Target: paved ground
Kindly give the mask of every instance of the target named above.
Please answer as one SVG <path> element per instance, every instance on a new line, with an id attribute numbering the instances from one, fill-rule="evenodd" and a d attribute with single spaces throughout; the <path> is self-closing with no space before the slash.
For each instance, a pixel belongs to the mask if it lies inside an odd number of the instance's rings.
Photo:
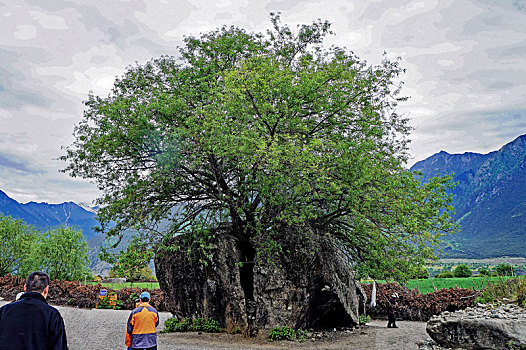
<path id="1" fill-rule="evenodd" d="M 418 348 L 417 343 L 430 339 L 425 330 L 425 323 L 421 322 L 398 321 L 399 329 L 391 329 L 385 328 L 387 321 L 373 320 L 366 326 L 351 332 L 340 332 L 332 333 L 332 336 L 321 340 L 300 342 L 281 342 L 269 343 L 265 338 L 251 339 L 245 339 L 239 335 L 183 333 L 158 334 L 158 350 L 221 350 L 234 349 L 238 350 L 275 349 L 325 349 L 329 350 L 340 349 L 375 350 L 397 349 L 410 350 Z M 57 307 L 64 318 L 68 340 L 70 350 L 90 350 L 94 349 L 115 350 L 126 349 L 124 344 L 125 330 L 125 325 L 129 315 L 129 310 L 115 310 L 81 309 L 66 307 Z M 159 329 L 162 330 L 165 320 L 170 317 L 170 313 L 160 313 L 161 320 Z M 6 303 L 0 302 L 0 306 Z"/>

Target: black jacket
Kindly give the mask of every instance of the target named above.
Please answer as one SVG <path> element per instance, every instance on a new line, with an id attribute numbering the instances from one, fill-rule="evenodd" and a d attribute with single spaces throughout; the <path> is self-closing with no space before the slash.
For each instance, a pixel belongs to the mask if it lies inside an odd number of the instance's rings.
<path id="1" fill-rule="evenodd" d="M 62 350 L 67 349 L 67 343 L 65 330 L 63 320 L 58 310 L 48 304 L 43 296 L 39 293 L 30 292 L 22 295 L 19 301 L 7 304 L 0 308 L 0 350 Z"/>

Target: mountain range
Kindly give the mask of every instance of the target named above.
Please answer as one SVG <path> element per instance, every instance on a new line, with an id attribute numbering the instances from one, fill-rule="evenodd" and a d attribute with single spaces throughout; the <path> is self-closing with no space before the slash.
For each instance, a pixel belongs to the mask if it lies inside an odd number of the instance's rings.
<path id="1" fill-rule="evenodd" d="M 87 242 L 98 234 L 92 228 L 99 225 L 96 219 L 96 208 L 92 208 L 72 202 L 67 202 L 58 204 L 54 204 L 30 202 L 22 204 L 11 198 L 7 194 L 0 190 L 0 213 L 6 216 L 23 219 L 26 223 L 34 226 L 42 230 L 46 230 L 52 228 L 62 225 L 70 226 L 82 230 Z"/>
<path id="2" fill-rule="evenodd" d="M 444 248 L 444 257 L 458 258 L 462 257 L 483 258 L 502 256 L 526 256 L 526 135 L 522 135 L 498 150 L 487 154 L 470 153 L 452 154 L 443 151 L 415 164 L 410 169 L 423 172 L 423 182 L 433 176 L 451 174 L 456 186 L 451 192 L 455 211 L 452 217 L 460 224 L 460 230 L 457 234 L 446 237 L 446 244 Z"/>
<path id="3" fill-rule="evenodd" d="M 109 264 L 101 262 L 98 256 L 101 244 L 105 236 L 95 231 L 94 227 L 98 226 L 98 222 L 96 219 L 96 213 L 97 207 L 91 207 L 77 204 L 73 202 L 68 202 L 57 204 L 49 204 L 44 202 L 38 203 L 34 202 L 20 203 L 8 196 L 7 194 L 0 190 L 0 214 L 21 219 L 28 224 L 32 225 L 43 231 L 63 225 L 82 230 L 87 242 L 89 250 L 89 256 L 92 270 L 98 273 L 109 270 Z"/>

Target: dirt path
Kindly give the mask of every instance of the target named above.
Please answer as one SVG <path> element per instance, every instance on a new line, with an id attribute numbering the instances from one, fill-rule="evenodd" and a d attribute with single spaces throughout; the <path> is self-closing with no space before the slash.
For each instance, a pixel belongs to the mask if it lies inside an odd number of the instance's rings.
<path id="1" fill-rule="evenodd" d="M 216 350 L 231 349 L 247 350 L 266 349 L 325 349 L 329 350 L 344 349 L 376 350 L 399 349 L 407 350 L 418 349 L 417 343 L 427 340 L 431 340 L 425 331 L 426 324 L 422 322 L 398 321 L 399 329 L 390 329 L 386 328 L 387 321 L 379 320 L 373 320 L 367 326 L 348 332 L 334 332 L 331 337 L 313 341 L 297 342 L 286 341 L 271 343 L 263 339 L 245 339 L 238 336 L 233 336 L 226 334 L 215 335 L 190 333 L 181 334 L 177 333 L 163 334 L 159 337 L 160 349 L 212 349 Z"/>
<path id="2" fill-rule="evenodd" d="M 310 340 L 303 342 L 290 342 L 286 341 L 270 343 L 265 338 L 247 339 L 237 335 L 231 335 L 223 333 L 217 334 L 180 333 L 158 334 L 158 350 L 223 350 L 234 349 L 238 350 L 295 349 L 349 349 L 372 350 L 399 349 L 408 350 L 417 349 L 417 343 L 430 339 L 425 330 L 425 322 L 398 321 L 399 329 L 386 329 L 386 321 L 378 320 L 373 320 L 366 326 L 356 330 L 345 332 L 330 332 L 330 336 L 314 341 Z M 97 349 L 114 350 L 127 349 L 124 345 L 125 325 L 129 315 L 129 310 L 113 310 L 81 309 L 66 307 L 57 307 L 64 318 L 68 340 L 70 350 L 86 350 Z M 170 317 L 170 313 L 160 313 L 161 320 L 159 330 L 163 329 L 164 321 Z M 6 303 L 0 301 L 0 306 Z"/>

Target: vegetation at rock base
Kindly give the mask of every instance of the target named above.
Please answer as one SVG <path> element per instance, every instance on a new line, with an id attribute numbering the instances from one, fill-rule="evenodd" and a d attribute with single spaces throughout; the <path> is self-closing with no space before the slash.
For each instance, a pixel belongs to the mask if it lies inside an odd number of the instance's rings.
<path id="1" fill-rule="evenodd" d="M 359 325 L 364 325 L 368 323 L 369 321 L 370 323 L 371 317 L 368 315 L 360 315 L 359 318 Z"/>
<path id="2" fill-rule="evenodd" d="M 308 241 L 313 235 L 334 237 L 363 273 L 389 274 L 402 277 L 415 266 L 434 256 L 441 234 L 456 229 L 450 219 L 447 190 L 451 185 L 448 177 L 435 177 L 422 184 L 405 168 L 409 130 L 407 120 L 396 112 L 397 104 L 406 99 L 400 96 L 400 63 L 386 58 L 377 66 L 369 66 L 350 51 L 339 47 L 324 48 L 323 41 L 330 32 L 330 23 L 319 21 L 293 29 L 280 23 L 279 15 L 271 15 L 273 27 L 266 33 L 250 33 L 235 27 L 226 27 L 195 37 L 185 37 L 180 59 L 165 56 L 128 68 L 107 97 L 89 96 L 83 120 L 75 127 L 76 141 L 65 150 L 66 173 L 95 181 L 104 194 L 98 201 L 102 228 L 110 235 L 117 235 L 129 228 L 144 230 L 156 242 L 162 242 L 174 235 L 184 234 L 194 243 L 195 250 L 206 261 L 207 237 L 224 232 L 236 236 L 247 262 L 267 251 L 280 252 L 273 236 L 286 233 L 299 241 Z M 159 232 L 156 227 L 162 220 L 171 222 L 170 229 Z M 220 231 L 226 225 L 230 230 Z M 245 263 L 241 269 L 250 269 Z"/>
<path id="3" fill-rule="evenodd" d="M 51 279 L 74 280 L 81 280 L 92 274 L 89 270 L 88 247 L 82 232 L 70 227 L 63 226 L 43 232 L 36 230 L 33 226 L 25 224 L 23 221 L 0 215 L 0 235 L 3 245 L 0 255 L 0 275 L 15 274 L 26 277 L 30 272 L 40 270 L 48 273 Z"/>
<path id="4" fill-rule="evenodd" d="M 308 332 L 300 329 L 296 330 L 290 327 L 285 326 L 283 327 L 276 327 L 271 330 L 269 334 L 269 341 L 290 340 L 296 340 L 305 341 L 308 336 Z"/>
<path id="5" fill-rule="evenodd" d="M 210 333 L 216 333 L 220 331 L 219 325 L 217 321 L 211 319 L 201 318 L 190 319 L 188 318 L 181 320 L 175 318 L 171 318 L 165 321 L 165 327 L 164 332 L 177 332 L 196 331 L 200 331 Z"/>

